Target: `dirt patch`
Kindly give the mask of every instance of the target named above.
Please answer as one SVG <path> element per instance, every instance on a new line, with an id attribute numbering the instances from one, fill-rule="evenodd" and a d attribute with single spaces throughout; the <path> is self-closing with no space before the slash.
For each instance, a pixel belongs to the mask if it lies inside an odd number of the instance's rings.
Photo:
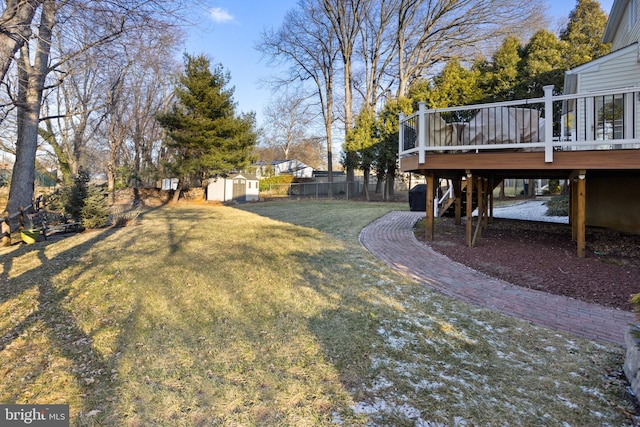
<path id="1" fill-rule="evenodd" d="M 469 248 L 465 243 L 465 225 L 455 225 L 453 218 L 441 218 L 436 221 L 434 241 L 425 243 L 451 259 L 491 276 L 516 285 L 573 298 L 601 305 L 627 310 L 633 310 L 629 300 L 632 295 L 640 292 L 640 235 L 632 235 L 597 229 L 587 229 L 586 240 L 586 258 L 579 258 L 576 253 L 576 244 L 572 242 L 570 226 L 565 224 L 514 220 L 494 218 L 492 223 L 482 233 L 475 248 Z M 417 228 L 415 237 L 424 242 L 424 230 Z"/>

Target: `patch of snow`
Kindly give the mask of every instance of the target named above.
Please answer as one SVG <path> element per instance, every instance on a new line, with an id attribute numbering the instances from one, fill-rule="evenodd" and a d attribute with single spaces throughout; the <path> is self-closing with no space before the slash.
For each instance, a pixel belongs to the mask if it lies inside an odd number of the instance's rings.
<path id="1" fill-rule="evenodd" d="M 562 396 L 558 395 L 557 394 L 557 398 L 566 406 L 571 409 L 576 409 L 580 407 L 578 405 L 573 403 L 567 399 Z"/>
<path id="2" fill-rule="evenodd" d="M 544 200 L 531 200 L 502 207 L 494 207 L 493 214 L 494 218 L 516 219 L 521 220 L 538 221 L 568 224 L 568 216 L 546 216 L 547 208 Z M 477 209 L 473 211 L 473 216 L 477 216 Z"/>

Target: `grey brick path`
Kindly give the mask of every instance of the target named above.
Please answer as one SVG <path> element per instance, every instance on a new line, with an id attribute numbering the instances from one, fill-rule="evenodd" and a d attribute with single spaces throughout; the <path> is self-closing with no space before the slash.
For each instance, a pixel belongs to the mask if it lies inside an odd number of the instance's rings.
<path id="1" fill-rule="evenodd" d="M 525 288 L 492 278 L 451 260 L 417 241 L 412 232 L 413 224 L 425 214 L 421 212 L 396 211 L 389 214 L 375 221 L 363 229 L 360 235 L 360 242 L 368 250 L 400 273 L 447 295 L 529 321 L 535 324 L 571 333 L 589 339 L 624 346 L 624 333 L 630 323 L 636 323 L 635 315 L 629 311 L 618 310 Z"/>

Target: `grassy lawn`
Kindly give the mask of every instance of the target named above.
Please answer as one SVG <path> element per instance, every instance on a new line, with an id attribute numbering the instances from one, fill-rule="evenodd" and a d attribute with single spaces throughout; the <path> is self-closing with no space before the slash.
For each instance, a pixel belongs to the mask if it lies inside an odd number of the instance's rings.
<path id="1" fill-rule="evenodd" d="M 408 208 L 404 204 L 315 201 L 248 204 L 238 208 L 202 205 L 169 207 L 146 211 L 135 226 L 82 233 L 56 242 L 43 242 L 0 249 L 0 403 L 69 403 L 73 425 L 175 426 L 330 425 L 456 426 L 513 425 L 580 426 L 625 425 L 624 385 L 618 376 L 624 351 L 544 329 L 447 298 L 393 272 L 361 247 L 357 238 L 362 227 L 391 210 Z"/>

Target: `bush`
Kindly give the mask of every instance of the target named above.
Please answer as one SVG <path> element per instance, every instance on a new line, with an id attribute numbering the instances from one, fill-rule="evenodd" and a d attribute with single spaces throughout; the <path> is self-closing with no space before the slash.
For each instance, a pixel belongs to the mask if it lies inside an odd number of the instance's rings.
<path id="1" fill-rule="evenodd" d="M 274 176 L 266 178 L 261 179 L 259 183 L 259 191 L 266 191 L 270 190 L 272 185 L 279 186 L 285 186 L 290 185 L 293 181 L 293 176 L 289 175 L 281 175 L 279 176 Z M 288 187 L 284 187 L 287 189 L 288 191 Z M 286 190 L 284 193 L 286 194 Z"/>
<path id="2" fill-rule="evenodd" d="M 556 196 L 546 202 L 547 210 L 547 216 L 569 216 L 569 196 Z"/>
<path id="3" fill-rule="evenodd" d="M 633 306 L 634 310 L 634 311 L 639 319 L 640 319 L 640 293 L 636 294 L 634 294 L 629 301 Z"/>
<path id="4" fill-rule="evenodd" d="M 61 211 L 66 217 L 75 221 L 81 221 L 86 228 L 95 228 L 105 226 L 109 216 L 108 201 L 104 190 L 94 185 L 89 185 L 89 173 L 81 169 L 72 183 L 68 183 L 64 185 L 47 199 L 47 201 L 51 209 Z"/>
<path id="5" fill-rule="evenodd" d="M 109 218 L 109 209 L 107 200 L 107 196 L 103 189 L 91 184 L 87 190 L 87 195 L 84 201 L 81 211 L 81 217 L 83 225 L 88 228 L 97 228 L 105 226 Z"/>

